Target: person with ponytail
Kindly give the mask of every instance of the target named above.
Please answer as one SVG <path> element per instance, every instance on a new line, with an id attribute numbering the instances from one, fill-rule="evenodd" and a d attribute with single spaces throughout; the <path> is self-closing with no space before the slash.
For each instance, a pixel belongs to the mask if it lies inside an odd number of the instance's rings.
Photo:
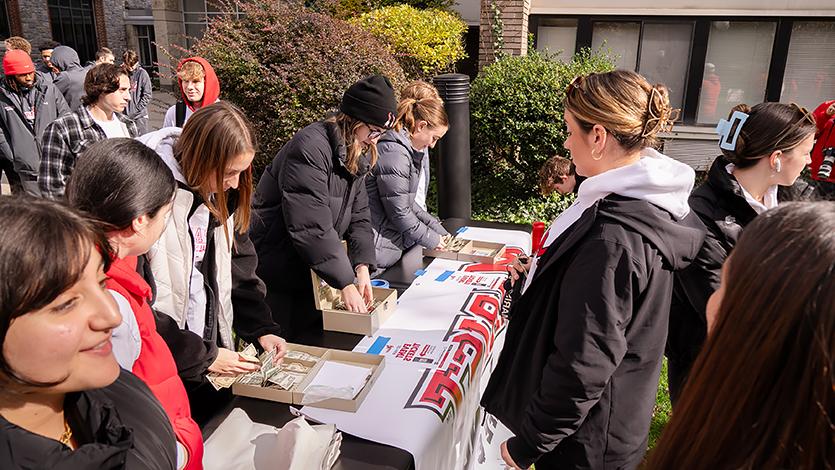
<path id="1" fill-rule="evenodd" d="M 281 149 L 262 175 L 256 190 L 251 235 L 259 256 L 258 273 L 268 285 L 267 299 L 276 320 L 281 324 L 288 339 L 295 342 L 316 341 L 305 335 L 322 331 L 322 313 L 316 310 L 310 270 L 314 271 L 327 284 L 341 291 L 341 299 L 349 312 L 366 313 L 372 301 L 370 274 L 376 267 L 370 211 L 365 179 L 378 160 L 376 141 L 395 123 L 396 101 L 392 85 L 385 76 L 375 75 L 356 82 L 344 94 L 337 115 L 312 124 L 299 131 Z M 342 241 L 347 241 L 347 253 Z"/>
<path id="2" fill-rule="evenodd" d="M 378 160 L 366 182 L 374 232 L 375 250 L 378 270 L 382 270 L 396 263 L 402 255 L 403 251 L 416 244 L 429 248 L 443 247 L 448 233 L 437 220 L 417 203 L 416 196 L 419 191 L 423 162 L 427 160 L 426 149 L 433 148 L 439 139 L 447 132 L 449 125 L 442 100 L 434 97 L 415 98 L 402 96 L 397 108 L 398 116 L 394 128 L 381 137 L 377 144 Z"/>
<path id="3" fill-rule="evenodd" d="M 694 191 L 689 200 L 689 204 L 707 229 L 707 235 L 696 261 L 676 275 L 675 297 L 672 306 L 667 349 L 669 386 L 672 400 L 675 407 L 691 366 L 700 350 L 706 334 L 705 310 L 708 298 L 718 286 L 721 267 L 745 226 L 759 214 L 786 201 L 809 199 L 813 194 L 813 188 L 798 177 L 805 166 L 809 164 L 816 130 L 815 120 L 809 112 L 797 106 L 779 103 L 762 103 L 752 107 L 741 104 L 732 109 L 727 120 L 722 120 L 717 128 L 720 138 L 721 155 L 715 159 L 708 173 L 706 182 Z"/>
<path id="4" fill-rule="evenodd" d="M 136 140 L 116 138 L 96 143 L 83 153 L 67 186 L 66 196 L 69 204 L 90 216 L 104 227 L 109 244 L 114 254 L 113 260 L 107 272 L 107 287 L 117 301 L 124 322 L 114 330 L 112 341 L 114 353 L 122 368 L 129 370 L 145 382 L 163 406 L 174 429 L 178 446 L 178 468 L 197 470 L 202 468 L 203 444 L 201 429 L 191 417 L 189 400 L 170 349 L 157 330 L 157 321 L 150 306 L 153 296 L 152 288 L 139 272 L 146 272 L 143 256 L 160 237 L 169 218 L 177 185 L 171 171 L 155 152 Z M 121 330 L 127 323 L 136 325 L 136 334 L 126 334 Z M 196 341 L 203 340 L 190 332 L 185 331 Z M 174 322 L 168 317 L 163 315 L 160 321 Z"/>
<path id="5" fill-rule="evenodd" d="M 430 83 L 420 80 L 415 80 L 404 86 L 400 93 L 401 100 L 410 99 L 421 100 L 431 98 L 437 99 L 442 101 L 438 90 Z M 424 151 L 424 155 L 421 165 L 421 170 L 415 197 L 416 204 L 425 211 L 428 210 L 426 202 L 430 177 L 430 161 L 428 148 Z"/>
<path id="6" fill-rule="evenodd" d="M 187 388 L 194 418 L 199 423 L 205 422 L 232 397 L 228 390 L 216 391 L 205 378 L 208 372 L 224 375 L 234 375 L 258 370 L 259 364 L 251 362 L 236 352 L 237 341 L 241 340 L 267 351 L 276 349 L 276 362 L 282 359 L 287 347 L 265 301 L 265 285 L 256 275 L 257 255 L 248 235 L 252 186 L 252 163 L 257 148 L 255 134 L 242 111 L 230 103 L 222 101 L 199 108 L 181 128 L 169 127 L 141 136 L 140 141 L 155 151 L 167 166 L 177 183 L 170 221 L 159 240 L 145 255 L 157 287 L 153 309 L 172 318 L 180 330 L 188 330 L 201 338 L 200 342 L 185 339 L 192 337 L 178 332 L 160 331 L 172 351 L 179 373 Z"/>
<path id="7" fill-rule="evenodd" d="M 676 408 L 660 439 L 650 454 L 645 468 L 651 470 L 685 469 L 692 470 L 734 469 L 828 469 L 835 463 L 835 374 L 835 205 L 831 202 L 793 202 L 780 205 L 756 217 L 743 231 L 733 251 L 722 266 L 720 284 L 707 303 L 708 337 L 693 366 Z"/>
<path id="8" fill-rule="evenodd" d="M 501 445 L 502 459 L 510 468 L 527 468 L 536 463 L 536 468 L 635 468 L 641 463 L 646 447 L 664 350 L 674 271 L 687 265 L 698 251 L 704 237 L 703 229 L 686 204 L 696 176 L 691 168 L 656 151 L 658 131 L 670 129 L 674 115 L 665 86 L 651 84 L 633 71 L 618 70 L 611 72 L 577 77 L 567 88 L 564 100 L 568 136 L 565 143 L 579 175 L 588 177 L 579 188 L 575 203 L 555 219 L 543 238 L 543 247 L 532 256 L 522 295 L 514 301 L 504 346 L 481 401 L 487 412 L 502 422 L 515 435 Z"/>

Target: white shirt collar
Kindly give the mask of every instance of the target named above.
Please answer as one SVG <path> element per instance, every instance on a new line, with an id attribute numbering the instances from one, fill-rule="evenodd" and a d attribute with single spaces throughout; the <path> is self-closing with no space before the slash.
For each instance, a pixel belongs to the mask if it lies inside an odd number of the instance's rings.
<path id="1" fill-rule="evenodd" d="M 777 194 L 778 187 L 776 184 L 769 186 L 763 196 L 763 201 L 762 203 L 757 200 L 740 184 L 739 185 L 746 200 L 752 208 L 758 215 L 772 208 L 777 207 L 778 203 Z M 733 175 L 733 171 L 735 167 L 732 163 L 725 167 L 727 172 L 731 175 Z"/>

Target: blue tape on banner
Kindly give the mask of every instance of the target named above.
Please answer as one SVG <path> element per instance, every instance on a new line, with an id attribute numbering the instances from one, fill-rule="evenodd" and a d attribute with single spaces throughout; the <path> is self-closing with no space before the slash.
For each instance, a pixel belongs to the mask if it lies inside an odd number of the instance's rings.
<path id="1" fill-rule="evenodd" d="M 463 226 L 458 229 L 456 233 L 459 234 L 465 232 L 468 228 L 467 226 Z"/>
<path id="2" fill-rule="evenodd" d="M 425 270 L 421 269 L 418 270 L 414 272 L 415 276 L 419 276 L 418 277 L 423 275 L 427 272 Z"/>
<path id="3" fill-rule="evenodd" d="M 385 346 L 390 340 L 390 337 L 385 337 L 379 336 L 374 342 L 371 346 L 366 352 L 368 354 L 379 354 Z"/>
<path id="4" fill-rule="evenodd" d="M 448 279 L 454 272 L 452 271 L 444 271 L 443 273 L 436 278 L 436 281 L 442 282 Z"/>

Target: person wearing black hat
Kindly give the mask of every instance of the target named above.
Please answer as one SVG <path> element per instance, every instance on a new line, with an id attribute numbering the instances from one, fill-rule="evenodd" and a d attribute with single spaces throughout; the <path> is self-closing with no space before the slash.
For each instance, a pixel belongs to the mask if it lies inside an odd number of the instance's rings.
<path id="1" fill-rule="evenodd" d="M 257 186 L 253 204 L 254 216 L 250 231 L 259 259 L 257 274 L 267 285 L 267 300 L 276 322 L 282 327 L 283 335 L 288 341 L 304 343 L 322 328 L 321 312 L 316 311 L 310 269 L 329 285 L 341 291 L 341 299 L 348 311 L 366 313 L 372 300 L 369 272 L 376 268 L 374 242 L 365 179 L 377 160 L 376 144 L 381 135 L 393 126 L 396 119 L 396 101 L 394 89 L 386 76 L 374 75 L 353 84 L 344 94 L 337 114 L 325 120 L 314 123 L 297 132 L 281 149 L 273 161 L 265 170 Z M 347 241 L 347 252 L 341 244 Z"/>

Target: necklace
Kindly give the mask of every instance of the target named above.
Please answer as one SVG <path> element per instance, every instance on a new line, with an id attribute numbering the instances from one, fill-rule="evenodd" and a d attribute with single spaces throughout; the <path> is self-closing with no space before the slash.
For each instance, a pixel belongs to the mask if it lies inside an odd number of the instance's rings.
<path id="1" fill-rule="evenodd" d="M 64 431 L 58 441 L 71 448 L 72 431 L 66 419 L 64 421 Z"/>

